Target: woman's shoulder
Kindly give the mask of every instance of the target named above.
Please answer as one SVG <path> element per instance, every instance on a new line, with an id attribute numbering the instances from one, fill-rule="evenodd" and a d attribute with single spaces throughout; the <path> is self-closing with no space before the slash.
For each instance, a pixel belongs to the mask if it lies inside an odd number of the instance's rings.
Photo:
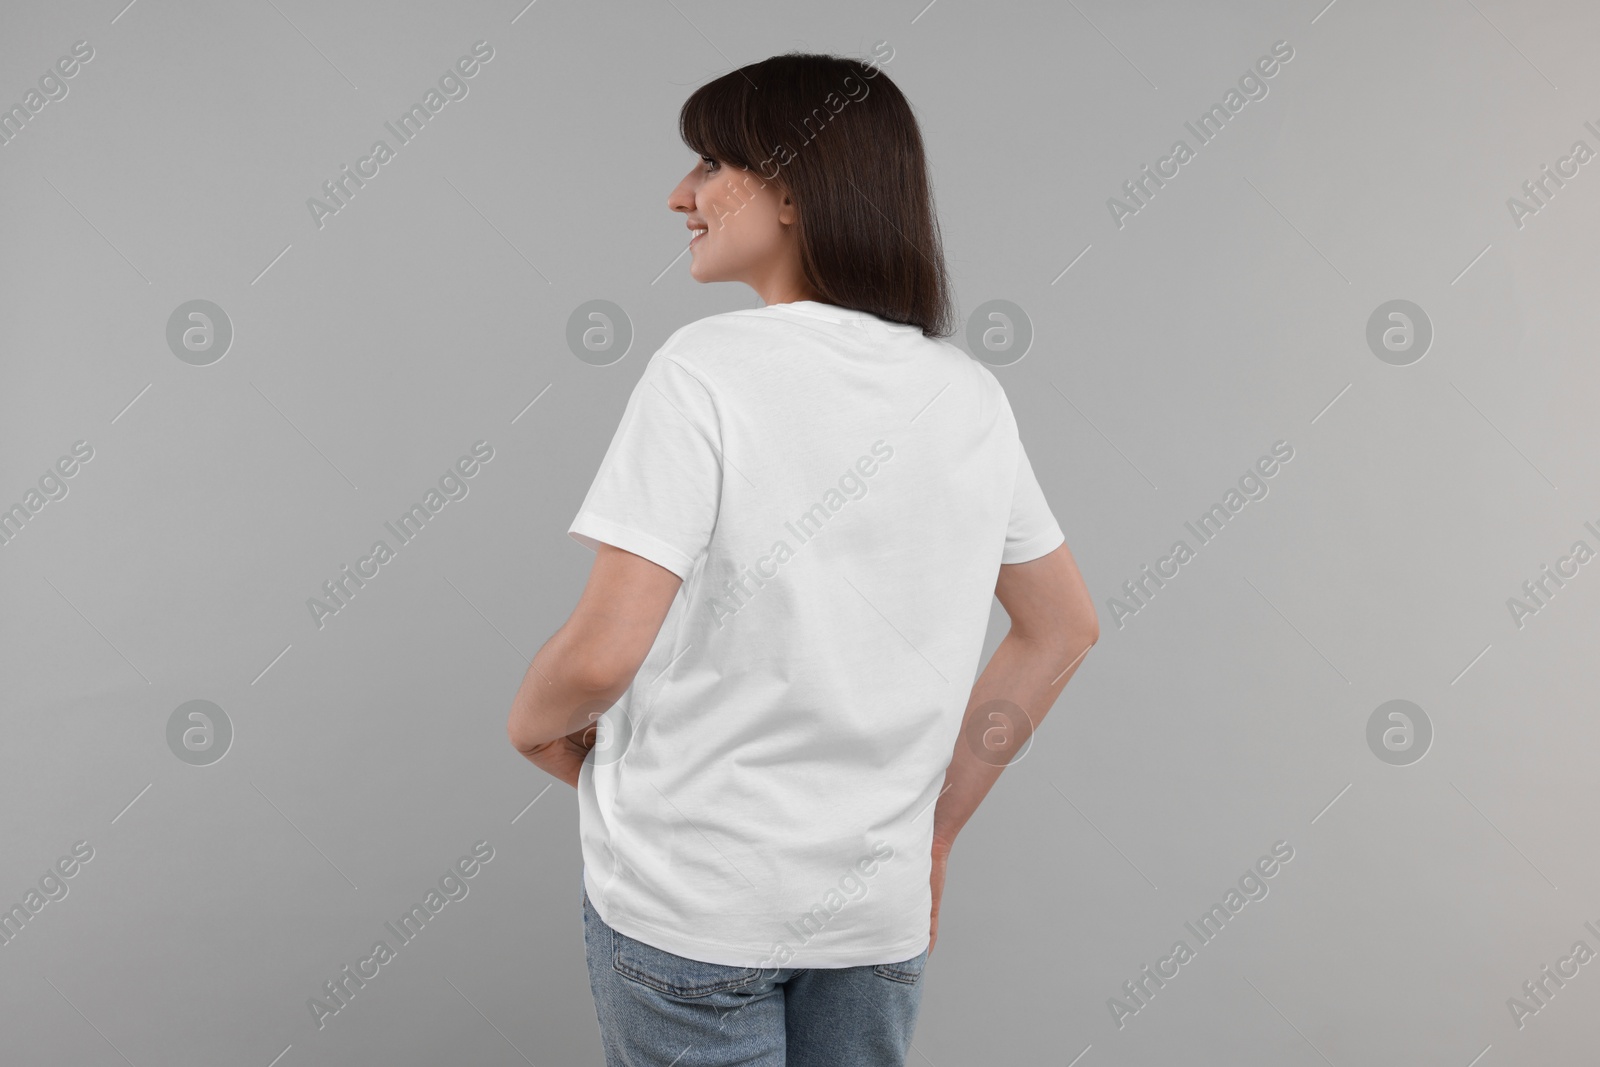
<path id="1" fill-rule="evenodd" d="M 692 321 L 678 328 L 667 340 L 667 345 L 682 344 L 689 341 L 713 343 L 720 340 L 745 338 L 753 334 L 803 334 L 808 325 L 822 326 L 828 323 L 785 312 L 785 305 L 765 305 L 759 307 L 735 309 L 709 315 Z"/>
<path id="2" fill-rule="evenodd" d="M 798 313 L 784 311 L 781 304 L 721 312 L 697 319 L 678 328 L 663 342 L 653 357 L 681 365 L 709 386 L 751 377 L 770 382 L 772 374 L 761 366 L 769 361 L 751 356 L 793 357 L 798 349 L 814 344 L 824 349 L 840 341 L 840 324 Z M 892 361 L 904 368 L 914 363 L 930 375 L 948 383 L 966 382 L 966 388 L 978 394 L 985 407 L 1004 402 L 1002 385 L 991 369 L 945 338 L 926 337 L 914 330 L 883 339 L 899 351 Z"/>

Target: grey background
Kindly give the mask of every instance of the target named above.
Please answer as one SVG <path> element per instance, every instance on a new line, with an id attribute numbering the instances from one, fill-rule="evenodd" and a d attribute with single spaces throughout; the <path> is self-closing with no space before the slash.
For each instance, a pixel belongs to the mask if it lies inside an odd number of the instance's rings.
<path id="1" fill-rule="evenodd" d="M 424 5 L 114 1 L 8 6 L 0 39 L 0 103 L 13 104 L 79 39 L 96 55 L 0 154 L 4 386 L 0 423 L 0 503 L 9 508 L 80 438 L 95 455 L 0 553 L 6 743 L 0 751 L 0 903 L 9 908 L 78 840 L 96 853 L 0 955 L 7 1062 L 96 1064 L 601 1063 L 582 953 L 575 797 L 507 746 L 503 720 L 528 658 L 567 616 L 593 557 L 565 533 L 648 354 L 684 322 L 758 301 L 747 288 L 693 283 L 667 193 L 693 161 L 674 131 L 683 96 L 732 67 L 795 48 L 866 56 L 878 40 L 923 123 L 963 316 L 991 298 L 1022 306 L 1036 333 L 1027 357 L 1000 370 L 1034 464 L 1099 606 L 1104 633 L 1023 760 L 1008 772 L 956 845 L 912 1063 L 1572 1064 L 1595 1045 L 1600 963 L 1590 963 L 1519 1030 L 1505 1002 L 1600 922 L 1593 670 L 1600 563 L 1590 563 L 1520 629 L 1505 603 L 1600 521 L 1594 404 L 1599 161 L 1590 163 L 1519 229 L 1506 202 L 1600 120 L 1593 53 L 1600 9 L 1570 1 L 985 4 L 483 3 Z M 319 1032 L 305 1003 L 480 839 L 496 851 L 469 887 Z M 469 489 L 319 631 L 305 604 L 480 439 L 495 450 Z M 495 58 L 320 231 L 304 204 L 481 39 Z M 1119 230 L 1105 205 L 1280 39 L 1296 53 L 1221 134 Z M 1107 603 L 1280 439 L 1295 457 L 1147 606 L 1119 629 Z M 1269 886 L 1120 1030 L 1106 1005 L 1280 839 L 1296 850 Z M 597 368 L 566 348 L 568 314 L 593 298 L 623 306 L 636 334 L 625 359 Z M 1420 362 L 1391 367 L 1366 346 L 1367 317 L 1394 298 L 1422 306 L 1436 335 Z M 166 346 L 168 316 L 194 298 L 223 307 L 235 336 L 220 362 L 192 367 Z M 198 698 L 224 708 L 235 734 L 222 761 L 192 767 L 167 748 L 168 717 Z M 1399 697 L 1423 708 L 1435 733 L 1423 760 L 1395 767 L 1367 747 L 1372 710 Z"/>

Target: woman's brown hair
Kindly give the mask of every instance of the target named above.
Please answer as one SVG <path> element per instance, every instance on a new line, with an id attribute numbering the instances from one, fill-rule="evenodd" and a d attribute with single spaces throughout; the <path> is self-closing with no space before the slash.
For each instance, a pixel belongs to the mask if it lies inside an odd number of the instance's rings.
<path id="1" fill-rule="evenodd" d="M 755 173 L 750 178 L 776 183 L 796 202 L 799 251 L 804 275 L 824 303 L 865 311 L 892 322 L 918 326 L 926 336 L 945 337 L 955 332 L 954 313 L 920 130 L 908 101 L 877 64 L 831 55 L 792 52 L 742 67 L 701 86 L 683 103 L 679 122 L 681 139 L 694 152 Z"/>

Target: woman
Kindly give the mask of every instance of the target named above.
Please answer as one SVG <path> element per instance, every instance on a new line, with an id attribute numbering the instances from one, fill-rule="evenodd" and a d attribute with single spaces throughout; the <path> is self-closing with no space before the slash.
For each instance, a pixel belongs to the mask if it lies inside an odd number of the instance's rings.
<path id="1" fill-rule="evenodd" d="M 675 331 L 647 364 L 569 534 L 597 553 L 587 585 L 571 617 L 537 654 L 514 701 L 507 732 L 523 755 L 579 791 L 585 933 L 591 982 L 608 1065 L 901 1065 L 918 1015 L 922 969 L 935 944 L 946 860 L 957 833 L 1055 700 L 1099 631 L 1091 600 L 1032 472 L 1007 399 L 991 370 L 947 342 L 953 318 L 919 129 L 904 96 L 876 66 L 833 56 L 788 54 L 744 67 L 699 88 L 681 108 L 680 134 L 700 159 L 668 197 L 689 228 L 693 278 L 749 284 L 765 306 L 707 317 Z M 993 595 L 1012 625 L 974 685 Z"/>

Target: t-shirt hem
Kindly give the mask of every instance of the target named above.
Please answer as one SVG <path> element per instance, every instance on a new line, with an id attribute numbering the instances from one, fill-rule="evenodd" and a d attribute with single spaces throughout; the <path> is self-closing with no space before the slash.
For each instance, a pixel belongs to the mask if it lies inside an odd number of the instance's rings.
<path id="1" fill-rule="evenodd" d="M 676 931 L 666 931 L 628 918 L 618 923 L 605 916 L 599 903 L 591 895 L 590 904 L 606 924 L 626 936 L 667 952 L 690 959 L 721 966 L 773 969 L 797 967 L 801 969 L 829 969 L 903 962 L 919 955 L 927 948 L 931 938 L 927 935 L 895 945 L 883 946 L 851 947 L 849 951 L 837 950 L 810 955 L 802 948 L 792 954 L 786 962 L 779 962 L 769 953 L 753 960 L 744 947 L 711 940 L 687 937 Z"/>
<path id="2" fill-rule="evenodd" d="M 570 536 L 584 546 L 597 551 L 599 542 L 607 543 L 647 559 L 671 571 L 685 581 L 693 569 L 694 560 L 675 547 L 651 535 L 626 527 L 584 509 L 575 518 L 568 531 Z"/>
<path id="3" fill-rule="evenodd" d="M 1002 564 L 1012 564 L 1026 562 L 1049 553 L 1065 542 L 1064 535 L 1058 527 L 1014 546 L 1009 546 L 1003 551 Z"/>

